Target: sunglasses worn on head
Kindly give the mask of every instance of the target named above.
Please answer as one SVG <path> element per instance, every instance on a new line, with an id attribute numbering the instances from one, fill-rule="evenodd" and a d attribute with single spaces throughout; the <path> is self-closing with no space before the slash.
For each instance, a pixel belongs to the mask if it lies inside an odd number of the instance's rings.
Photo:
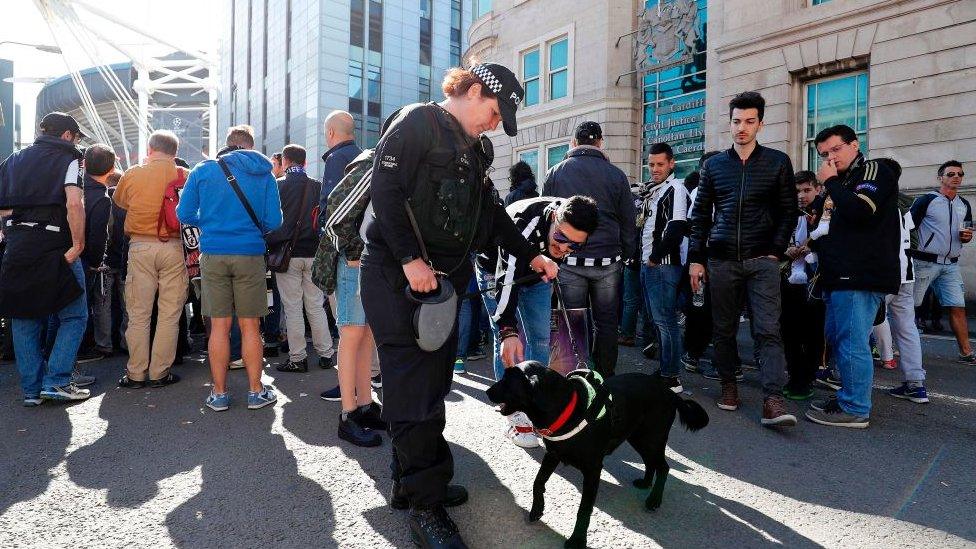
<path id="1" fill-rule="evenodd" d="M 583 248 L 586 242 L 577 242 L 570 239 L 557 228 L 553 234 L 553 239 L 557 242 L 561 244 L 569 245 L 570 249 L 574 251 L 578 251 Z"/>
<path id="2" fill-rule="evenodd" d="M 945 177 L 951 178 L 952 177 L 964 177 L 964 172 L 960 171 L 958 172 L 946 172 L 942 175 Z"/>

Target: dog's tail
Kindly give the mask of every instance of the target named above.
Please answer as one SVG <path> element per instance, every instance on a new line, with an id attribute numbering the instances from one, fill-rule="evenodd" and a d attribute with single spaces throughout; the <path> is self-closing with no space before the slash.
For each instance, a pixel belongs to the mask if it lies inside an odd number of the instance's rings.
<path id="1" fill-rule="evenodd" d="M 693 400 L 684 399 L 675 394 L 676 401 L 676 407 L 679 417 L 680 422 L 690 431 L 695 432 L 707 426 L 710 418 L 702 406 Z"/>

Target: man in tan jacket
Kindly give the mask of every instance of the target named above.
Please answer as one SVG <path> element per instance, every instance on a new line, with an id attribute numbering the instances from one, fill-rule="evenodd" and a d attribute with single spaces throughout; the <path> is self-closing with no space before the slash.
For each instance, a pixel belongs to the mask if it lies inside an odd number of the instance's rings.
<path id="1" fill-rule="evenodd" d="M 151 134 L 148 141 L 148 154 L 143 164 L 131 168 L 125 172 L 113 197 L 114 203 L 127 211 L 124 229 L 130 239 L 125 296 L 125 300 L 129 321 L 125 335 L 129 353 L 126 375 L 119 380 L 119 385 L 125 388 L 161 387 L 178 382 L 180 377 L 170 372 L 177 348 L 178 322 L 187 294 L 188 282 L 180 233 L 171 234 L 164 225 L 160 226 L 160 212 L 166 187 L 179 176 L 186 177 L 186 171 L 175 164 L 179 141 L 174 133 L 159 129 Z M 150 322 L 158 291 L 158 313 L 154 340 L 150 344 Z"/>

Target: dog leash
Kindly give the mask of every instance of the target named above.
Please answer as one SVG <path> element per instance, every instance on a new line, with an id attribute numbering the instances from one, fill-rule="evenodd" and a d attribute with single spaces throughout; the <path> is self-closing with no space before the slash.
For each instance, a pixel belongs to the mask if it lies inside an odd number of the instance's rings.
<path id="1" fill-rule="evenodd" d="M 563 318 L 576 362 L 577 369 L 589 369 L 587 362 L 582 359 L 577 342 L 573 334 L 573 330 L 568 317 L 568 314 L 562 294 L 560 285 L 557 280 L 553 285 L 557 300 L 557 308 L 560 312 Z"/>

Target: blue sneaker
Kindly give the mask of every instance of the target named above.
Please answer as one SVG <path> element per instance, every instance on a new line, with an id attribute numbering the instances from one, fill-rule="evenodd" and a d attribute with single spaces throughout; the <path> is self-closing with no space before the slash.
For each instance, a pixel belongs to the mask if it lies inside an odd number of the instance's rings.
<path id="1" fill-rule="evenodd" d="M 228 393 L 218 393 L 211 392 L 205 402 L 206 406 L 215 411 L 224 411 L 229 409 L 230 399 Z"/>
<path id="2" fill-rule="evenodd" d="M 464 360 L 461 358 L 457 358 L 453 366 L 453 372 L 456 374 L 463 374 L 467 373 Z"/>
<path id="3" fill-rule="evenodd" d="M 913 386 L 909 386 L 907 382 L 903 382 L 900 386 L 887 391 L 889 395 L 897 398 L 909 400 L 916 403 L 928 403 L 929 401 L 924 385 Z"/>
<path id="4" fill-rule="evenodd" d="M 43 401 L 39 396 L 35 395 L 25 396 L 23 400 L 23 406 L 28 407 L 36 407 L 42 405 Z"/>
<path id="5" fill-rule="evenodd" d="M 260 392 L 248 392 L 248 409 L 259 409 L 275 403 L 277 399 L 277 396 L 274 390 L 269 386 L 264 386 Z"/>

